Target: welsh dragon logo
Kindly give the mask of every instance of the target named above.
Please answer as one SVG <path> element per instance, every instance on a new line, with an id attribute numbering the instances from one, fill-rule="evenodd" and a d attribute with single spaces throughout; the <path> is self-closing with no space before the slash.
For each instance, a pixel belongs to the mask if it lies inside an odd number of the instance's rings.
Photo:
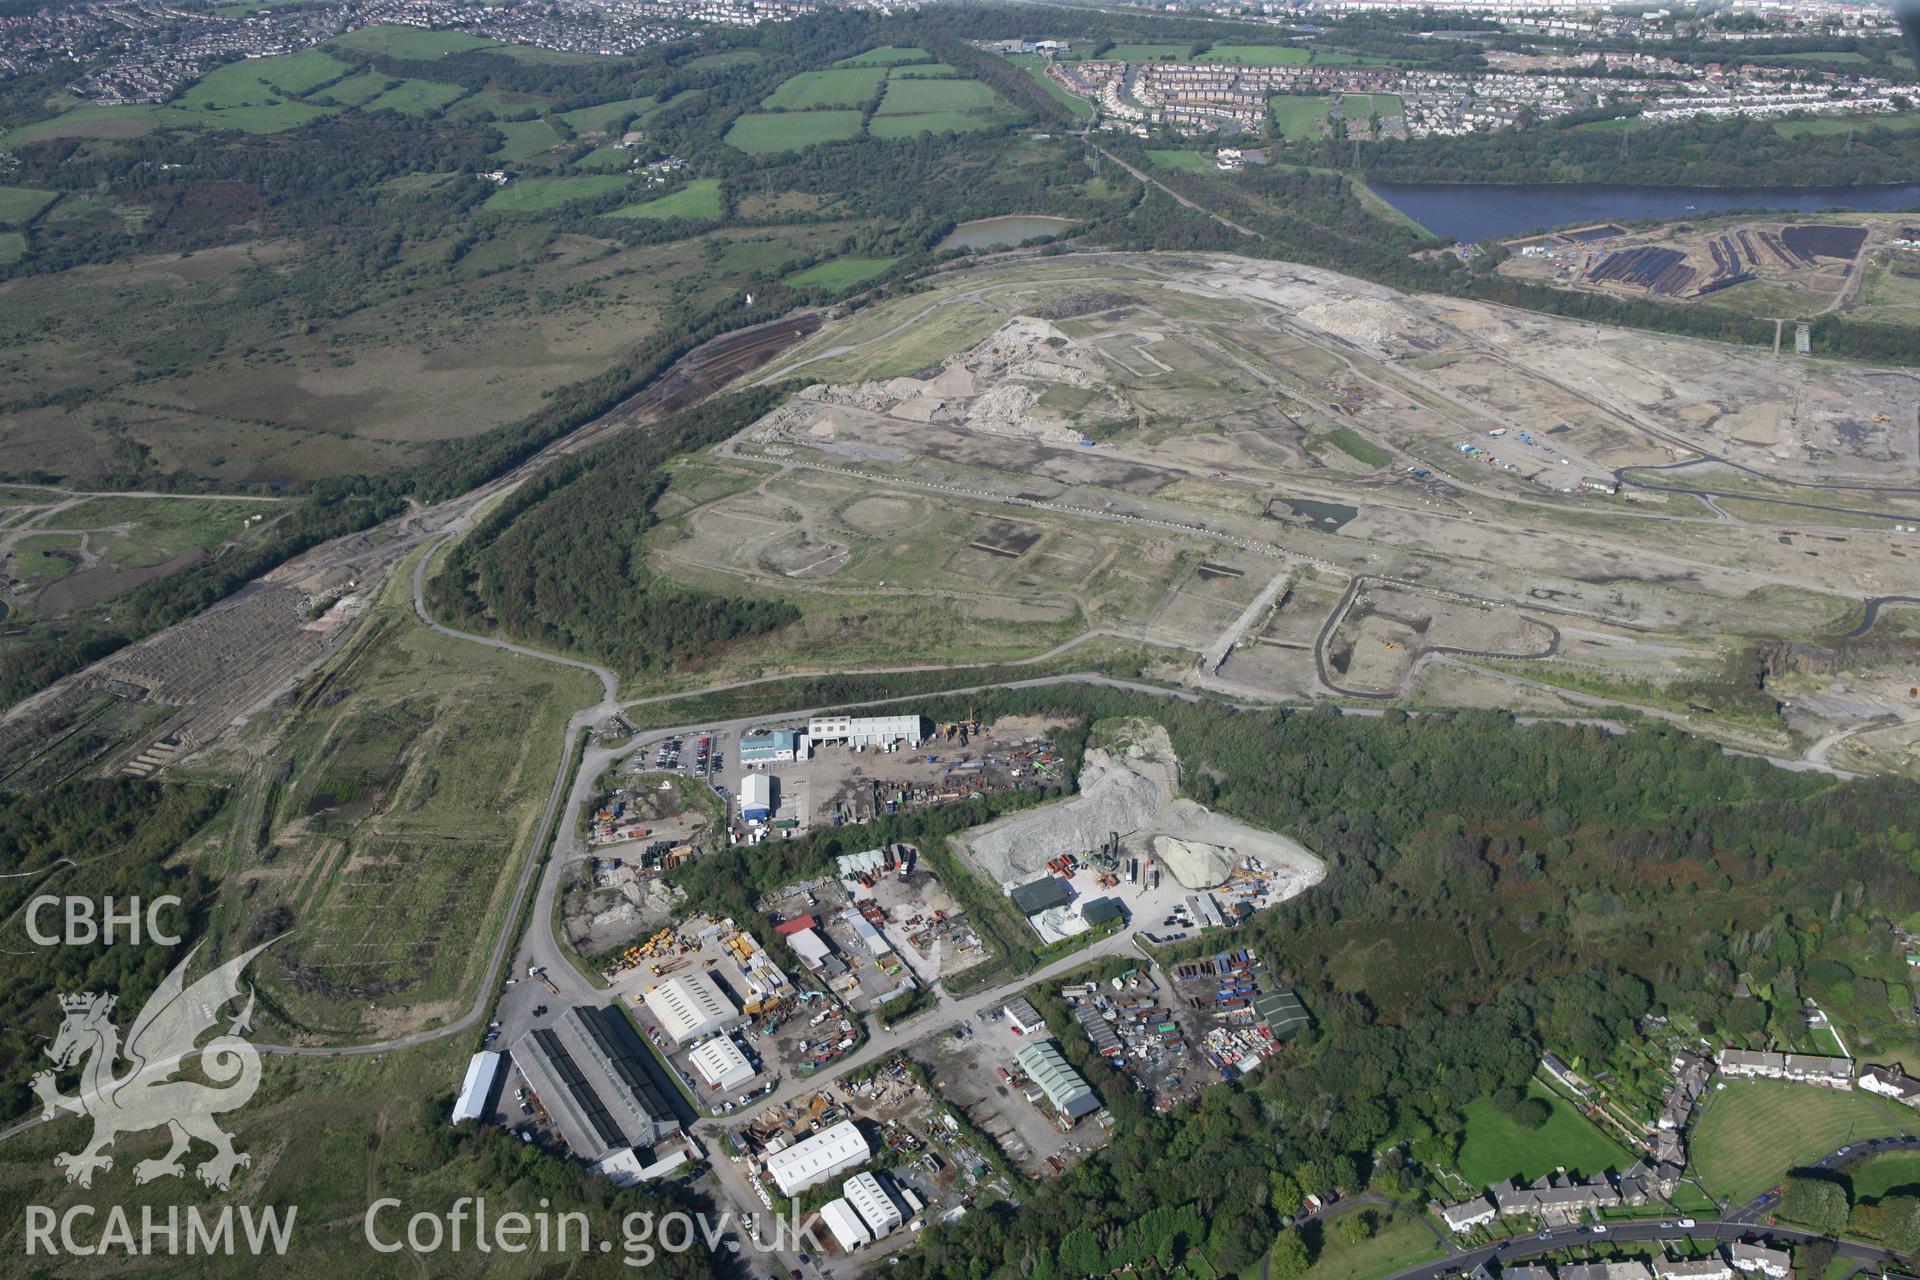
<path id="1" fill-rule="evenodd" d="M 91 993 L 61 996 L 64 1020 L 47 1053 L 56 1069 L 39 1072 L 32 1082 L 48 1120 L 64 1112 L 90 1116 L 95 1123 L 91 1140 L 78 1152 L 57 1154 L 53 1160 L 71 1182 L 90 1188 L 95 1170 L 111 1170 L 113 1161 L 105 1152 L 119 1135 L 163 1127 L 170 1129 L 172 1148 L 161 1158 L 139 1161 L 134 1170 L 136 1184 L 185 1173 L 181 1158 L 196 1139 L 214 1147 L 214 1155 L 197 1166 L 197 1178 L 212 1187 L 226 1190 L 238 1169 L 250 1165 L 251 1157 L 238 1151 L 214 1117 L 246 1105 L 261 1079 L 259 1054 L 240 1034 L 250 1029 L 254 998 L 249 988 L 246 1005 L 221 1034 L 201 1046 L 195 1041 L 218 1024 L 222 1008 L 240 997 L 240 974 L 268 942 L 232 960 L 186 987 L 184 978 L 197 946 L 172 970 L 136 1018 L 122 1047 L 119 1031 L 110 1018 L 116 997 Z M 55 1073 L 83 1062 L 78 1095 L 59 1094 Z M 196 1054 L 210 1083 L 172 1077 Z M 116 1075 L 122 1057 L 128 1069 Z"/>

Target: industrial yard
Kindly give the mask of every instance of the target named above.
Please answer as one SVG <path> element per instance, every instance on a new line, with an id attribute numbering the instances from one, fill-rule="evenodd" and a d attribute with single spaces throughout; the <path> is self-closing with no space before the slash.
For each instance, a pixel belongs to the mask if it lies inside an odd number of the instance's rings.
<path id="1" fill-rule="evenodd" d="M 1097 1116 L 1065 1127 L 1043 1097 L 1027 1098 L 1036 1088 L 1019 1064 L 1018 1052 L 1029 1043 L 1048 1040 L 1044 1030 L 1032 1036 L 1016 1034 L 1003 1014 L 996 1019 L 970 1022 L 922 1044 L 915 1053 L 931 1073 L 941 1096 L 964 1113 L 1027 1177 L 1054 1177 L 1105 1142 L 1107 1131 Z"/>
<path id="2" fill-rule="evenodd" d="M 1147 1095 L 1156 1110 L 1170 1110 L 1206 1087 L 1228 1077 L 1231 1067 L 1212 1045 L 1213 1029 L 1202 1014 L 1176 998 L 1161 976 L 1149 967 L 1117 975 L 1104 984 L 1090 981 L 1064 985 L 1058 992 L 1094 1050 L 1137 1090 Z"/>
<path id="3" fill-rule="evenodd" d="M 987 956 L 962 907 L 910 846 L 897 846 L 839 857 L 835 873 L 784 888 L 764 898 L 759 905 L 814 977 L 853 1009 L 865 1013 L 919 986 L 929 986 L 981 963 Z"/>
<path id="4" fill-rule="evenodd" d="M 1499 268 L 1505 274 L 1579 288 L 1681 302 L 1709 302 L 1769 317 L 1809 317 L 1854 299 L 1870 256 L 1905 237 L 1905 221 L 1856 217 L 1834 221 L 1785 222 L 1718 216 L 1642 229 L 1605 224 L 1506 242 L 1511 255 Z"/>
<path id="5" fill-rule="evenodd" d="M 1075 797 L 997 820 L 955 839 L 968 862 L 986 879 L 1009 893 L 1044 942 L 1056 941 L 1091 928 L 1102 904 L 1112 904 L 1157 940 L 1170 940 L 1222 925 L 1305 891 L 1325 874 L 1320 860 L 1291 839 L 1246 825 L 1177 795 L 1180 764 L 1162 727 L 1145 724 L 1110 726 L 1102 744 L 1088 748 Z"/>
<path id="6" fill-rule="evenodd" d="M 776 960 L 761 940 L 732 921 L 695 916 L 660 930 L 627 951 L 608 969 L 614 1001 L 626 1005 L 654 1047 L 703 1111 L 728 1114 L 784 1077 L 809 1074 L 848 1052 L 860 1039 L 852 1013 L 832 990 L 823 990 Z"/>
<path id="7" fill-rule="evenodd" d="M 877 1225 L 865 1205 L 850 1227 L 843 1224 L 845 1203 L 823 1205 L 818 1233 L 837 1253 L 815 1260 L 821 1271 L 848 1275 L 911 1243 L 928 1222 L 962 1216 L 978 1194 L 1007 1198 L 1013 1190 L 973 1145 L 970 1134 L 945 1120 L 937 1100 L 908 1062 L 896 1060 L 755 1113 L 728 1129 L 725 1141 L 733 1175 L 741 1178 L 766 1210 L 784 1206 L 784 1198 L 818 1186 L 842 1186 L 844 1199 L 861 1201 L 851 1179 L 877 1178 L 884 1217 Z M 758 1223 L 750 1217 L 748 1231 L 758 1235 Z M 887 1214 L 883 1201 L 892 1201 L 895 1210 Z M 821 1154 L 808 1158 L 809 1144 Z"/>

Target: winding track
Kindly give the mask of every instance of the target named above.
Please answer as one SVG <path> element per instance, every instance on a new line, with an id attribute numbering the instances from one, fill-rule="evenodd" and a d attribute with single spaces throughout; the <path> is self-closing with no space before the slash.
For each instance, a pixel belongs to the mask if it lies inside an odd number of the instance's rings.
<path id="1" fill-rule="evenodd" d="M 1864 602 L 1865 608 L 1863 620 L 1851 630 L 1845 633 L 1845 638 L 1857 638 L 1866 635 L 1875 624 L 1883 607 L 1890 605 L 1896 606 L 1920 604 L 1920 597 L 1904 595 L 1891 595 L 1871 598 Z"/>
<path id="2" fill-rule="evenodd" d="M 1372 700 L 1389 700 L 1400 696 L 1421 660 L 1430 656 L 1443 656 L 1518 660 L 1548 658 L 1558 653 L 1562 638 L 1559 628 L 1538 618 L 1524 618 L 1550 632 L 1548 647 L 1541 652 L 1520 654 L 1437 645 L 1418 647 L 1406 675 L 1395 689 L 1383 691 L 1361 690 L 1344 687 L 1333 678 L 1327 656 L 1328 643 L 1361 591 L 1369 584 L 1397 587 L 1420 594 L 1455 599 L 1482 607 L 1513 608 L 1511 603 L 1473 596 L 1453 590 L 1441 591 L 1429 586 L 1378 575 L 1360 574 L 1352 578 L 1345 593 L 1323 623 L 1316 637 L 1313 650 L 1318 678 L 1325 687 L 1339 695 Z"/>
<path id="3" fill-rule="evenodd" d="M 1747 473 L 1767 482 L 1793 488 L 1812 488 L 1826 490 L 1915 495 L 1920 493 L 1920 487 L 1825 484 L 1774 477 L 1742 464 L 1711 454 L 1674 463 L 1635 465 L 1615 468 L 1611 474 L 1620 486 L 1694 497 L 1716 510 L 1712 499 L 1744 500 L 1808 510 L 1895 522 L 1913 522 L 1914 516 L 1774 496 L 1678 485 L 1653 484 L 1636 478 L 1628 473 L 1673 472 L 1708 464 L 1718 464 Z"/>

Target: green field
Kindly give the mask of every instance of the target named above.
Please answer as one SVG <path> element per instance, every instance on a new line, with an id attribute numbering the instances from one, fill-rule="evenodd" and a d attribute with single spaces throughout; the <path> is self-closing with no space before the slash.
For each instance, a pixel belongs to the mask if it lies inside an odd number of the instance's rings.
<path id="1" fill-rule="evenodd" d="M 925 50 L 908 46 L 881 46 L 834 64 L 839 67 L 885 66 L 932 61 L 932 57 Z"/>
<path id="2" fill-rule="evenodd" d="M 75 571 L 80 548 L 79 536 L 67 534 L 30 534 L 22 536 L 16 541 L 7 561 L 8 570 L 15 577 L 35 589 Z"/>
<path id="3" fill-rule="evenodd" d="M 1378 468 L 1388 465 L 1392 460 L 1391 453 L 1363 437 L 1349 427 L 1341 426 L 1328 433 L 1327 439 L 1343 452 L 1366 465 Z"/>
<path id="4" fill-rule="evenodd" d="M 1531 1131 L 1522 1128 L 1484 1097 L 1465 1108 L 1466 1132 L 1459 1159 L 1460 1172 L 1472 1186 L 1484 1187 L 1511 1177 L 1530 1181 L 1563 1167 L 1571 1173 L 1588 1176 L 1629 1166 L 1633 1159 L 1568 1103 L 1536 1084 L 1529 1089 L 1529 1096 L 1549 1103 L 1550 1117 L 1541 1128 Z"/>
<path id="5" fill-rule="evenodd" d="M 1827 62 L 1859 65 L 1869 62 L 1867 55 L 1857 51 L 1801 51 L 1781 53 L 1759 53 L 1748 55 L 1746 60 L 1762 65 L 1777 63 L 1808 62 Z"/>
<path id="6" fill-rule="evenodd" d="M 195 547 L 209 549 L 245 533 L 247 519 L 258 514 L 271 520 L 289 509 L 283 504 L 268 502 L 215 501 L 188 497 L 145 498 L 105 497 L 90 499 L 57 515 L 60 527 L 94 532 L 94 546 L 116 568 L 138 567 L 161 562 Z"/>
<path id="7" fill-rule="evenodd" d="M 714 221 L 723 215 L 723 202 L 719 179 L 695 179 L 679 190 L 652 200 L 622 207 L 609 216 L 659 220 L 678 218 Z"/>
<path id="8" fill-rule="evenodd" d="M 217 110 L 169 106 L 155 109 L 154 117 L 160 124 L 188 128 L 229 129 L 258 134 L 282 132 L 334 114 L 332 110 L 296 101 L 252 106 L 239 106 Z"/>
<path id="9" fill-rule="evenodd" d="M 1893 1152 L 1872 1158 L 1847 1170 L 1845 1175 L 1851 1187 L 1852 1197 L 1856 1202 L 1880 1200 L 1891 1194 L 1920 1194 L 1920 1152 Z"/>
<path id="10" fill-rule="evenodd" d="M 23 225 L 39 213 L 56 198 L 57 193 L 33 188 L 0 186 L 0 224 L 15 226 Z"/>
<path id="11" fill-rule="evenodd" d="M 1920 112 L 1906 112 L 1889 115 L 1857 115 L 1781 121 L 1774 123 L 1775 131 L 1785 137 L 1830 136 L 1881 129 L 1904 133 L 1920 127 Z"/>
<path id="12" fill-rule="evenodd" d="M 613 144 L 606 144 L 596 148 L 572 162 L 573 168 L 605 172 L 624 172 L 632 168 L 640 152 Z"/>
<path id="13" fill-rule="evenodd" d="M 1442 1257 L 1444 1252 L 1432 1231 L 1415 1215 L 1396 1216 L 1379 1223 L 1371 1237 L 1354 1245 L 1342 1240 L 1330 1221 L 1317 1224 L 1319 1240 L 1310 1269 L 1304 1275 L 1303 1280 L 1373 1280 Z"/>
<path id="14" fill-rule="evenodd" d="M 920 113 L 909 115 L 878 115 L 869 120 L 869 134 L 873 137 L 886 139 L 908 137 L 923 133 L 971 132 L 988 128 L 994 123 L 989 116 L 948 111 Z"/>
<path id="15" fill-rule="evenodd" d="M 498 121 L 507 121 L 533 113 L 543 113 L 550 104 L 548 99 L 527 94 L 494 90 L 482 90 L 462 99 L 452 114 L 464 119 L 490 112 Z"/>
<path id="16" fill-rule="evenodd" d="M 786 277 L 786 283 L 797 288 L 821 288 L 837 290 L 861 283 L 884 272 L 900 259 L 896 257 L 876 258 L 849 257 L 818 264 Z"/>
<path id="17" fill-rule="evenodd" d="M 1624 116 L 1594 121 L 1576 126 L 1577 130 L 1587 132 L 1638 132 L 1648 127 L 1643 119 L 1637 116 Z"/>
<path id="18" fill-rule="evenodd" d="M 1344 117 L 1351 121 L 1363 121 L 1372 116 L 1387 117 L 1404 114 L 1404 103 L 1398 94 L 1364 94 L 1350 93 L 1341 96 L 1341 110 Z"/>
<path id="19" fill-rule="evenodd" d="M 1915 1131 L 1915 1113 L 1892 1102 L 1863 1092 L 1845 1092 L 1779 1081 L 1739 1081 L 1713 1092 L 1693 1131 L 1691 1164 L 1710 1192 L 1741 1204 L 1771 1187 L 1790 1169 L 1815 1161 L 1849 1143 L 1872 1137 Z"/>
<path id="20" fill-rule="evenodd" d="M 465 94 L 466 90 L 462 86 L 422 80 L 408 79 L 400 82 L 398 86 L 365 103 L 362 110 L 372 111 L 392 109 L 406 115 L 423 116 L 444 108 Z"/>
<path id="21" fill-rule="evenodd" d="M 801 149 L 816 144 L 854 138 L 860 134 L 863 114 L 853 110 L 815 111 L 743 115 L 735 121 L 725 139 L 728 144 L 748 154 L 763 154 Z"/>
<path id="22" fill-rule="evenodd" d="M 0 137 L 0 146 L 12 147 L 51 138 L 70 137 L 117 139 L 137 137 L 152 131 L 158 122 L 155 108 L 143 106 L 100 106 L 88 105 L 74 108 L 50 119 L 24 125 Z"/>
<path id="23" fill-rule="evenodd" d="M 0 265 L 9 264 L 15 261 L 26 252 L 26 240 L 22 233 L 11 231 L 0 231 Z"/>
<path id="24" fill-rule="evenodd" d="M 271 133 L 293 128 L 331 114 L 331 109 L 296 99 L 328 82 L 347 76 L 354 68 L 320 50 L 310 49 L 298 54 L 233 62 L 214 68 L 171 103 L 151 110 L 151 119 L 163 124 L 189 128 L 234 129 L 254 133 Z"/>
<path id="25" fill-rule="evenodd" d="M 629 187 L 629 180 L 623 175 L 585 175 L 574 177 L 550 178 L 527 178 L 514 181 L 488 198 L 481 207 L 494 212 L 517 213 L 541 212 L 583 200 L 594 198 Z"/>
<path id="26" fill-rule="evenodd" d="M 1068 92 L 1060 85 L 1048 77 L 1045 72 L 1046 60 L 1038 55 L 1009 55 L 1007 60 L 1020 67 L 1054 99 L 1080 119 L 1090 119 L 1094 114 L 1094 107 L 1089 101 Z"/>
<path id="27" fill-rule="evenodd" d="M 757 64 L 764 59 L 764 54 L 752 49 L 735 49 L 700 55 L 685 64 L 688 68 L 696 70 L 722 70 Z"/>
<path id="28" fill-rule="evenodd" d="M 521 63 L 570 65 L 615 61 L 619 55 L 566 50 L 557 50 L 535 45 L 513 44 L 501 44 L 493 51 Z"/>
<path id="29" fill-rule="evenodd" d="M 1193 151 L 1163 149 L 1153 149 L 1146 153 L 1153 164 L 1170 169 L 1189 172 L 1199 172 L 1208 171 L 1213 168 L 1212 162 L 1205 156 Z"/>
<path id="30" fill-rule="evenodd" d="M 930 79 L 895 79 L 890 81 L 878 112 L 881 116 L 918 114 L 937 112 L 960 113 L 992 110 L 998 100 L 989 86 L 977 81 Z"/>
<path id="31" fill-rule="evenodd" d="M 515 162 L 524 160 L 558 146 L 562 140 L 545 119 L 532 121 L 498 124 L 492 126 L 504 136 L 504 142 L 489 154 L 504 161 Z"/>
<path id="32" fill-rule="evenodd" d="M 643 115 L 659 104 L 655 97 L 639 97 L 610 102 L 561 113 L 557 116 L 577 133 L 586 134 L 610 132 L 626 117 Z"/>
<path id="33" fill-rule="evenodd" d="M 1229 63 L 1256 66 L 1307 65 L 1313 52 L 1306 48 L 1272 45 L 1216 44 L 1195 61 Z"/>
<path id="34" fill-rule="evenodd" d="M 408 60 L 433 60 L 450 53 L 500 47 L 498 42 L 453 31 L 431 31 L 413 27 L 384 25 L 365 28 L 339 36 L 332 43 L 342 47 Z"/>
<path id="35" fill-rule="evenodd" d="M 263 106 L 310 93 L 320 85 L 348 75 L 354 67 L 319 50 L 313 48 L 296 54 L 231 62 L 211 70 L 177 98 L 173 105 L 196 109 L 221 110 L 237 107 Z"/>
<path id="36" fill-rule="evenodd" d="M 1318 135 L 1327 121 L 1332 101 L 1331 97 L 1281 94 L 1270 99 L 1269 106 L 1272 116 L 1283 136 L 1290 141 L 1308 140 Z"/>
<path id="37" fill-rule="evenodd" d="M 318 104 L 337 104 L 343 106 L 359 106 L 384 93 L 388 85 L 395 82 L 393 78 L 371 70 L 366 70 L 333 84 L 309 96 L 309 100 Z"/>
<path id="38" fill-rule="evenodd" d="M 895 66 L 889 70 L 889 78 L 896 79 L 954 78 L 960 75 L 957 69 L 946 63 L 930 62 L 909 65 Z"/>
<path id="39" fill-rule="evenodd" d="M 802 72 L 784 81 L 760 103 L 765 109 L 808 110 L 826 107 L 859 107 L 871 100 L 878 91 L 887 74 L 883 67 L 861 67 Z"/>
<path id="40" fill-rule="evenodd" d="M 160 574 L 127 572 L 148 570 L 193 552 L 212 552 L 227 542 L 256 540 L 264 531 L 264 523 L 247 524 L 250 517 L 261 516 L 269 523 L 289 509 L 277 503 L 216 501 L 187 497 L 163 498 L 108 497 L 85 500 L 46 521 L 59 532 L 29 534 L 20 538 L 4 565 L 5 572 L 37 591 L 70 576 L 72 581 L 30 602 L 42 615 L 57 616 L 97 605 Z"/>

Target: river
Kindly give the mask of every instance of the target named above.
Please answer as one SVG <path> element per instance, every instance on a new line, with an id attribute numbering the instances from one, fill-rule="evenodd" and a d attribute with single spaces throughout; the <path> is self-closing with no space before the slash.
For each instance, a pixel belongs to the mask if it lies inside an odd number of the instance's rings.
<path id="1" fill-rule="evenodd" d="M 1518 235 L 1539 229 L 1584 225 L 1596 222 L 1678 218 L 1727 210 L 1764 208 L 1811 212 L 1829 209 L 1881 212 L 1920 209 L 1920 184 L 1891 187 L 1827 188 L 1706 188 L 1617 186 L 1600 184 L 1472 185 L 1372 182 L 1368 185 L 1381 197 L 1431 231 L 1464 242 Z"/>

